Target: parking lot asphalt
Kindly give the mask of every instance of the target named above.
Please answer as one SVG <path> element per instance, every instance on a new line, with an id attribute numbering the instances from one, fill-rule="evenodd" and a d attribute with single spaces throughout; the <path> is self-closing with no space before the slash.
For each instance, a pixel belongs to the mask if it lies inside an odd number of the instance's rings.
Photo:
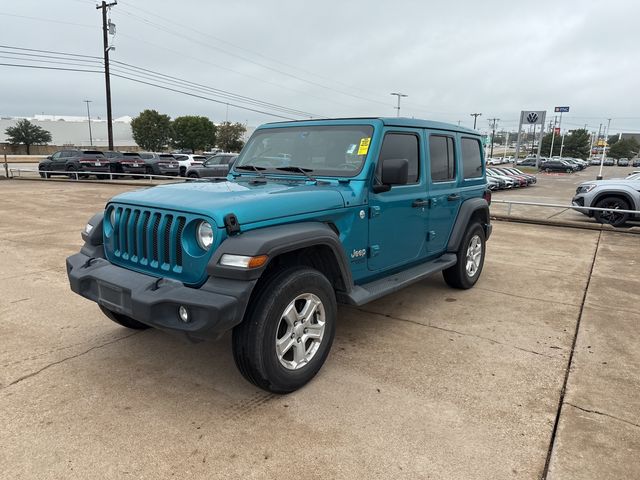
<path id="1" fill-rule="evenodd" d="M 333 350 L 319 375 L 305 388 L 284 397 L 266 393 L 245 382 L 233 365 L 228 334 L 217 342 L 191 345 L 155 330 L 129 331 L 107 320 L 95 305 L 69 291 L 63 259 L 80 248 L 80 228 L 112 195 L 134 187 L 83 183 L 2 181 L 0 193 L 0 470 L 7 479 L 52 478 L 368 478 L 523 479 L 640 478 L 640 349 L 638 339 L 640 289 L 638 237 L 630 234 L 495 222 L 482 277 L 476 287 L 467 291 L 451 290 L 438 275 L 361 308 L 341 307 Z"/>

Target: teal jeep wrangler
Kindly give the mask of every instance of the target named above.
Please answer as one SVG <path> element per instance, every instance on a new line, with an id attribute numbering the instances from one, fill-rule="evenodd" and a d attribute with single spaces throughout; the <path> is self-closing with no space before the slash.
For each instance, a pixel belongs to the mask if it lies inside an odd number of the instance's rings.
<path id="1" fill-rule="evenodd" d="M 481 137 L 476 131 L 444 123 L 402 118 L 356 118 L 264 124 L 251 136 L 227 177 L 177 183 L 120 194 L 109 201 L 104 211 L 92 217 L 81 234 L 85 243 L 80 252 L 66 259 L 71 290 L 97 303 L 109 319 L 134 330 L 152 327 L 178 334 L 192 341 L 212 339 L 232 329 L 233 356 L 242 376 L 259 387 L 282 394 L 300 388 L 318 372 L 330 351 L 336 327 L 338 303 L 360 306 L 440 271 L 450 286 L 465 289 L 475 285 L 483 269 L 486 241 L 490 235 L 489 202 Z"/>

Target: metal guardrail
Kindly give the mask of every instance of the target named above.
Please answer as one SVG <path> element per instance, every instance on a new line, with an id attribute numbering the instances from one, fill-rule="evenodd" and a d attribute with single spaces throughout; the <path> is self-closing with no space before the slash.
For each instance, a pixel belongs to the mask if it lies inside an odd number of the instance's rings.
<path id="1" fill-rule="evenodd" d="M 535 206 L 553 208 L 561 208 L 582 211 L 580 210 L 593 211 L 608 211 L 606 212 L 614 211 L 620 213 L 627 213 L 640 215 L 640 210 L 627 210 L 606 208 L 590 207 L 583 207 L 576 205 L 570 205 L 547 203 L 530 202 L 506 200 L 502 200 L 492 199 L 491 203 L 507 204 L 507 214 L 510 216 L 512 205 L 520 205 Z"/>
<path id="2" fill-rule="evenodd" d="M 109 180 L 117 180 L 126 177 L 142 178 L 145 179 L 153 180 L 154 178 L 168 180 L 187 180 L 187 177 L 149 174 L 138 174 L 122 172 L 109 172 L 79 171 L 75 170 L 69 171 L 42 171 L 34 169 L 9 168 L 10 178 L 22 177 L 22 173 L 34 173 L 41 176 L 41 173 L 52 174 L 65 175 L 68 179 L 77 181 L 81 180 L 80 176 L 88 176 L 93 175 L 98 177 L 98 179 L 106 179 L 107 175 Z M 50 179 L 51 177 L 44 176 L 43 179 Z M 15 171 L 18 175 L 13 175 Z"/>

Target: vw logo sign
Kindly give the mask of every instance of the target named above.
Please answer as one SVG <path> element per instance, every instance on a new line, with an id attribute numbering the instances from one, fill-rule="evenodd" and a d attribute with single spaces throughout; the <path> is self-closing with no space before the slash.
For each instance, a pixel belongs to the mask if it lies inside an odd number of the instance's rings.
<path id="1" fill-rule="evenodd" d="M 529 112 L 526 118 L 528 123 L 536 123 L 538 119 L 538 114 L 535 112 Z"/>

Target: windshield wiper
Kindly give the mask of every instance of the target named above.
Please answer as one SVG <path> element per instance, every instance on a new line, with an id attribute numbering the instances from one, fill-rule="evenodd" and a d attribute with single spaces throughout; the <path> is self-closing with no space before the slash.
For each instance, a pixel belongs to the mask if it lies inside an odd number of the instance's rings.
<path id="1" fill-rule="evenodd" d="M 264 167 L 260 167 L 253 165 L 242 165 L 240 166 L 235 166 L 234 169 L 239 170 L 247 170 L 252 171 L 256 173 L 261 177 L 265 177 L 262 171 L 267 169 Z"/>
<path id="2" fill-rule="evenodd" d="M 311 169 L 304 168 L 297 166 L 287 166 L 285 167 L 279 167 L 275 169 L 283 171 L 295 172 L 303 174 L 309 180 L 313 182 L 317 182 L 317 180 L 307 172 L 313 172 L 313 170 Z"/>

